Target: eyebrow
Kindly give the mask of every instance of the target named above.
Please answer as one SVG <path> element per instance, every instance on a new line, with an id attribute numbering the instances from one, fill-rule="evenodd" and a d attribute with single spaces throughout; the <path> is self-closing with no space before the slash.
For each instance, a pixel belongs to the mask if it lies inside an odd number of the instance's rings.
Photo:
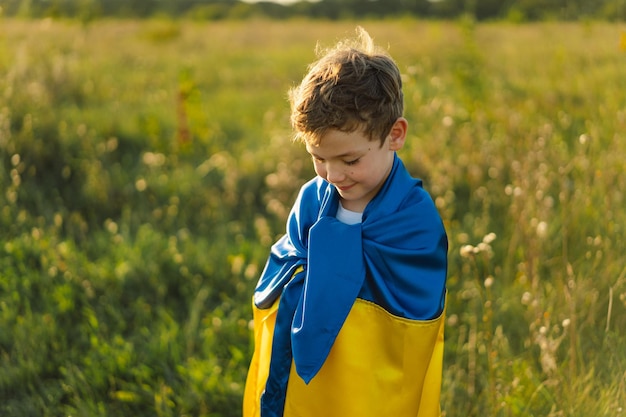
<path id="1" fill-rule="evenodd" d="M 352 151 L 353 152 L 348 152 L 338 155 L 334 155 L 331 157 L 335 158 L 338 158 L 353 157 L 358 155 L 362 152 L 358 152 Z M 307 152 L 311 155 L 319 159 L 323 159 L 325 158 L 320 158 L 320 156 L 315 153 L 310 151 L 307 148 Z"/>

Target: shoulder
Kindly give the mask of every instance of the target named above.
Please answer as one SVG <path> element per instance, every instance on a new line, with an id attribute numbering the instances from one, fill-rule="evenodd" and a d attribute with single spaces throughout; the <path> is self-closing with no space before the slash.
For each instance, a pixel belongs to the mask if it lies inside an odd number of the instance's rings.
<path id="1" fill-rule="evenodd" d="M 405 221 L 409 222 L 416 222 L 420 224 L 420 227 L 443 231 L 443 222 L 439 212 L 431 195 L 426 189 L 422 180 L 408 175 L 409 179 L 405 179 L 405 186 L 402 200 L 398 206 L 398 213 L 402 213 L 406 215 Z"/>
<path id="2" fill-rule="evenodd" d="M 329 190 L 329 183 L 318 177 L 316 177 L 303 184 L 300 189 L 291 211 L 290 220 L 297 222 L 300 228 L 307 228 L 315 222 L 319 216 L 320 211 Z"/>
<path id="3" fill-rule="evenodd" d="M 417 206 L 425 210 L 437 212 L 433 199 L 428 191 L 425 189 L 423 180 L 419 178 L 413 177 L 405 167 L 401 160 L 399 160 L 399 164 L 398 171 L 394 179 L 398 183 L 394 186 L 401 197 L 401 201 L 398 206 L 399 211 L 408 207 Z"/>
<path id="4" fill-rule="evenodd" d="M 312 208 L 319 209 L 330 184 L 319 177 L 314 177 L 301 186 L 294 206 L 305 206 Z"/>
<path id="5" fill-rule="evenodd" d="M 423 202 L 427 203 L 434 202 L 430 194 L 424 187 L 423 183 L 421 179 L 414 179 L 414 183 L 409 189 L 406 195 L 404 203 L 407 204 L 411 204 Z"/>
<path id="6" fill-rule="evenodd" d="M 431 194 L 425 189 L 420 179 L 410 189 L 406 194 L 404 199 L 400 207 L 400 210 L 407 209 L 418 212 L 422 218 L 426 217 L 427 218 L 439 219 L 440 216 Z"/>
<path id="7" fill-rule="evenodd" d="M 318 176 L 316 176 L 305 183 L 300 189 L 300 195 L 304 195 L 309 198 L 317 197 L 317 198 L 321 199 L 329 186 L 329 183 Z"/>

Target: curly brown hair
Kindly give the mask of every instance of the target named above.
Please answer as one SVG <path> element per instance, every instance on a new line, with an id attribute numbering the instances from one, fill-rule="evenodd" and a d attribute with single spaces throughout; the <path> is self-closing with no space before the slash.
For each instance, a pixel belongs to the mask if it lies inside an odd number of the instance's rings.
<path id="1" fill-rule="evenodd" d="M 403 115 L 403 98 L 401 74 L 394 60 L 383 50 L 374 46 L 373 40 L 363 28 L 357 27 L 357 37 L 352 40 L 345 40 L 328 50 L 318 50 L 319 60 L 311 64 L 307 73 L 300 85 L 289 90 L 289 98 L 291 105 L 291 121 L 297 139 L 317 146 L 328 129 L 335 129 L 345 132 L 353 132 L 361 129 L 371 140 L 380 140 L 382 146 L 395 121 Z"/>

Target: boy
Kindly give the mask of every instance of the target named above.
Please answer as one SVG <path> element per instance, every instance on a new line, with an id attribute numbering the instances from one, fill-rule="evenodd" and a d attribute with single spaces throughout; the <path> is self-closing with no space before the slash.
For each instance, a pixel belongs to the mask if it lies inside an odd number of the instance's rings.
<path id="1" fill-rule="evenodd" d="M 400 72 L 392 59 L 384 52 L 377 50 L 366 31 L 358 27 L 358 42 L 341 42 L 312 65 L 301 84 L 290 91 L 292 122 L 297 138 L 303 141 L 312 159 L 317 176 L 302 187 L 288 219 L 286 234 L 272 246 L 270 255 L 254 294 L 255 353 L 249 370 L 244 398 L 244 417 L 296 416 L 301 417 L 428 417 L 440 415 L 439 402 L 443 349 L 443 320 L 446 294 L 447 240 L 442 222 L 431 199 L 418 179 L 411 178 L 396 153 L 405 143 L 408 125 L 403 116 L 403 96 Z"/>

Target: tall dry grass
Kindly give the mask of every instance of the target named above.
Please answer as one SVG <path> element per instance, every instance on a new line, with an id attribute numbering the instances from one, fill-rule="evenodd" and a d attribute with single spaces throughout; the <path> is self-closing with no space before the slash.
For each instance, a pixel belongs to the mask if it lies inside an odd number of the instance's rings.
<path id="1" fill-rule="evenodd" d="M 248 334 L 249 296 L 270 244 L 281 231 L 296 190 L 313 172 L 303 149 L 290 141 L 286 90 L 302 77 L 317 41 L 328 46 L 362 25 L 395 57 L 403 72 L 410 137 L 401 155 L 435 198 L 450 236 L 449 303 L 442 405 L 445 416 L 616 416 L 626 407 L 626 267 L 624 191 L 626 187 L 626 99 L 624 27 L 600 22 L 527 24 L 405 21 L 258 21 L 207 23 L 176 21 L 101 21 L 83 25 L 74 22 L 2 20 L 0 38 L 0 206 L 0 396 L 3 415 L 237 415 L 250 349 Z"/>

